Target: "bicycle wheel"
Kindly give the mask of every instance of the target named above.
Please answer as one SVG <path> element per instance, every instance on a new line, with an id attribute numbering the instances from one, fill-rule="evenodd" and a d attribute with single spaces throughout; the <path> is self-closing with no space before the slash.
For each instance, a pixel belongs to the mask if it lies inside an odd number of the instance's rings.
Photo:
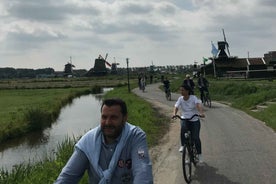
<path id="1" fill-rule="evenodd" d="M 187 145 L 184 145 L 184 148 L 182 154 L 182 162 L 183 172 L 184 178 L 187 183 L 190 183 L 191 181 L 192 168 L 192 164 L 189 150 L 187 149 L 189 149 Z"/>
<path id="2" fill-rule="evenodd" d="M 205 107 L 207 103 L 205 94 L 203 94 L 202 98 L 203 102 L 202 102 Z"/>
<path id="3" fill-rule="evenodd" d="M 206 96 L 206 103 L 209 108 L 211 108 L 211 100 L 209 95 L 207 93 Z"/>
<path id="4" fill-rule="evenodd" d="M 197 151 L 195 145 L 196 144 L 193 144 L 192 149 L 192 162 L 194 165 L 195 166 L 196 166 L 199 160 L 197 153 Z"/>
<path id="5" fill-rule="evenodd" d="M 168 89 L 167 94 L 167 100 L 171 101 L 171 93 Z"/>

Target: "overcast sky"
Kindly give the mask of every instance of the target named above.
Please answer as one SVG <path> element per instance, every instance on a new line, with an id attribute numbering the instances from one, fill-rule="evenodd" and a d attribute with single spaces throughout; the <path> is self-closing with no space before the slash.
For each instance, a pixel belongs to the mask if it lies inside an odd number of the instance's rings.
<path id="1" fill-rule="evenodd" d="M 202 57 L 211 57 L 211 40 L 217 45 L 217 41 L 224 41 L 222 29 L 224 29 L 231 56 L 247 57 L 248 53 L 250 57 L 261 57 L 269 51 L 276 50 L 276 0 L 271 0 L 0 0 L 0 68 L 6 67 L 23 68 L 32 68 L 36 69 L 50 67 L 60 71 L 64 69 L 64 65 L 69 61 L 71 56 L 76 69 L 91 69 L 94 65 L 94 60 L 100 53 L 103 57 L 108 52 L 107 60 L 111 63 L 115 61 L 120 63 L 119 67 L 126 67 L 126 58 L 129 58 L 129 67 L 144 67 L 152 64 L 160 66 L 173 65 L 185 65 L 202 62 Z"/>

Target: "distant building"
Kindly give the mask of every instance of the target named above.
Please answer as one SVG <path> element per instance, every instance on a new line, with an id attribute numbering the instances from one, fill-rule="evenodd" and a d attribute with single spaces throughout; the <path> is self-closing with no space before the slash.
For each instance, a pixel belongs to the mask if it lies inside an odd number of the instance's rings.
<path id="1" fill-rule="evenodd" d="M 217 57 L 214 58 L 215 66 L 216 73 L 218 77 L 223 77 L 256 78 L 275 78 L 276 76 L 276 51 L 271 51 L 265 54 L 264 53 L 264 57 L 244 58 L 240 58 L 226 55 L 225 49 L 229 46 L 227 42 L 218 42 L 218 51 Z M 212 72 L 212 70 L 210 70 L 212 66 L 209 66 L 207 71 Z M 209 58 L 209 59 L 213 59 L 213 58 Z"/>

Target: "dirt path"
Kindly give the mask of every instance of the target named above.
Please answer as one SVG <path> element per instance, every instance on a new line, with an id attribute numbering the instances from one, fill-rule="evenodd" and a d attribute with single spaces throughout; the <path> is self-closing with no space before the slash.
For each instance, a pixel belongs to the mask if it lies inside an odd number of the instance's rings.
<path id="1" fill-rule="evenodd" d="M 214 102 L 212 109 L 204 108 L 206 116 L 201 122 L 201 135 L 202 147 L 204 158 L 204 164 L 197 167 L 194 173 L 193 184 L 199 183 L 206 184 L 222 183 L 229 184 L 253 184 L 257 183 L 276 184 L 276 134 L 272 129 L 264 125 L 264 123 L 257 120 L 240 111 L 225 105 Z M 153 163 L 154 184 L 176 184 L 185 183 L 182 172 L 181 163 L 181 155 L 178 151 L 180 143 L 179 134 L 180 128 L 179 121 L 174 122 L 170 122 L 170 129 L 161 140 L 160 144 L 150 150 Z M 150 102 L 154 106 L 159 108 L 161 112 L 170 117 L 172 113 L 173 106 L 180 94 L 172 94 L 172 101 L 167 101 L 163 92 L 158 89 L 159 84 L 148 85 L 144 93 L 138 89 L 134 89 L 133 92 Z"/>
<path id="2" fill-rule="evenodd" d="M 180 128 L 180 124 L 176 121 L 170 121 L 170 128 L 167 134 L 160 140 L 160 144 L 152 148 L 150 151 L 151 156 L 153 161 L 153 165 L 154 183 L 159 184 L 169 184 L 178 183 L 177 179 L 178 180 L 184 178 L 180 174 L 181 168 L 179 163 L 181 155 L 178 151 L 180 145 L 179 132 Z M 169 118 L 172 114 L 173 106 L 176 99 L 178 95 L 173 94 L 172 101 L 167 101 L 164 95 L 158 88 L 159 84 L 155 84 L 147 87 L 146 92 L 142 92 L 137 88 L 132 91 L 134 92 L 148 101 L 156 108 L 160 109 L 160 113 L 167 115 Z"/>

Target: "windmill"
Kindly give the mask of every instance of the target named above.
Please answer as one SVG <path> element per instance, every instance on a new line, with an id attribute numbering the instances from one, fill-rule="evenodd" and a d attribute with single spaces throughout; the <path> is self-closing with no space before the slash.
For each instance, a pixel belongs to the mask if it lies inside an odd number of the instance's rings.
<path id="1" fill-rule="evenodd" d="M 226 38 L 225 34 L 224 29 L 222 29 L 224 38 L 224 42 L 226 43 L 227 53 L 228 51 L 228 56 L 230 57 L 229 45 L 227 41 L 226 42 Z"/>
<path id="2" fill-rule="evenodd" d="M 93 70 L 93 74 L 96 75 L 105 75 L 107 74 L 107 70 L 106 65 L 110 67 L 112 67 L 112 66 L 107 60 L 108 53 L 107 52 L 104 59 L 100 54 L 97 59 L 95 59 L 94 67 Z"/>
<path id="3" fill-rule="evenodd" d="M 67 76 L 68 77 L 73 75 L 73 67 L 75 67 L 72 63 L 72 58 L 70 55 L 70 62 L 69 62 L 65 65 L 64 72 L 64 76 Z"/>
<path id="4" fill-rule="evenodd" d="M 119 65 L 119 63 L 117 63 L 115 58 L 114 56 L 114 61 L 111 65 L 111 74 L 117 74 L 117 65 Z"/>
<path id="5" fill-rule="evenodd" d="M 219 52 L 218 57 L 220 58 L 224 57 L 226 58 L 230 57 L 229 45 L 227 41 L 226 42 L 226 37 L 224 31 L 224 29 L 222 29 L 224 38 L 224 41 L 218 41 L 218 48 Z M 228 55 L 226 54 L 225 49 L 226 47 L 228 54 Z"/>

